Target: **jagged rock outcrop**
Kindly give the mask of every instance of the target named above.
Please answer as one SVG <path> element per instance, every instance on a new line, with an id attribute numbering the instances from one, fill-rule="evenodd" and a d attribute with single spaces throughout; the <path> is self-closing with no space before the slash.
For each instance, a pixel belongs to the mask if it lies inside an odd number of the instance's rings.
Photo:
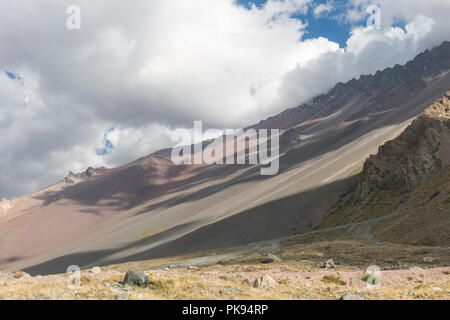
<path id="1" fill-rule="evenodd" d="M 379 148 L 377 155 L 373 155 L 365 162 L 363 170 L 358 180 L 358 185 L 356 192 L 359 199 L 366 198 L 373 190 L 410 190 L 427 179 L 440 167 L 450 165 L 450 90 L 443 97 L 437 100 L 427 109 L 396 139 L 389 141 Z"/>
<path id="2" fill-rule="evenodd" d="M 284 111 L 276 116 L 272 116 L 261 122 L 252 128 L 276 128 L 287 130 L 301 122 L 313 118 L 314 112 L 319 111 L 323 117 L 329 116 L 354 99 L 364 97 L 368 99 L 359 111 L 348 117 L 345 121 L 357 121 L 375 113 L 381 114 L 390 110 L 397 104 L 396 97 L 409 95 L 414 96 L 428 87 L 430 80 L 441 78 L 448 74 L 450 69 L 450 41 L 445 41 L 441 45 L 417 55 L 414 59 L 404 65 L 396 65 L 377 72 L 375 74 L 361 75 L 358 79 L 354 78 L 345 83 L 339 82 L 327 93 L 316 96 L 309 101 L 298 106 Z"/>
<path id="3" fill-rule="evenodd" d="M 106 171 L 107 170 L 105 167 L 97 168 L 89 167 L 86 171 L 81 173 L 75 174 L 71 171 L 70 171 L 68 175 L 64 180 L 65 183 L 70 184 L 74 184 L 85 180 L 94 176 L 96 176 L 100 175 Z"/>

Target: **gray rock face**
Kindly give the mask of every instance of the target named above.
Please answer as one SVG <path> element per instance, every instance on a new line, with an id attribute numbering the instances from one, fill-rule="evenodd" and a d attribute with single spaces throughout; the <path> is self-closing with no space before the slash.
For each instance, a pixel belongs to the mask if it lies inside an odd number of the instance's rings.
<path id="1" fill-rule="evenodd" d="M 401 135 L 379 147 L 378 153 L 372 156 L 365 162 L 362 173 L 359 178 L 360 182 L 356 190 L 360 199 L 365 199 L 372 192 L 378 190 L 398 190 L 409 191 L 429 178 L 442 165 L 448 165 L 450 161 L 448 154 L 444 146 L 450 135 L 450 90 L 442 98 L 438 99 L 415 120 L 407 128 Z M 440 195 L 438 190 L 428 201 Z"/>
<path id="2" fill-rule="evenodd" d="M 126 284 L 136 286 L 143 288 L 147 287 L 151 284 L 146 274 L 140 271 L 131 270 L 126 273 L 124 280 L 124 284 Z"/>
<path id="3" fill-rule="evenodd" d="M 339 300 L 363 300 L 362 298 L 354 295 L 348 294 L 344 294 L 346 295 L 341 296 Z"/>

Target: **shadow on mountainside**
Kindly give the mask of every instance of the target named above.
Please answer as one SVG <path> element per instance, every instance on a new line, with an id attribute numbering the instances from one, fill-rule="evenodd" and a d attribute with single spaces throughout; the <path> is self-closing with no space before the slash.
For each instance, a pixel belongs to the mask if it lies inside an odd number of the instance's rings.
<path id="1" fill-rule="evenodd" d="M 170 164 L 170 160 L 157 153 L 147 158 L 160 157 L 165 164 L 161 167 L 155 164 L 142 165 L 137 161 L 129 165 L 112 170 L 108 174 L 67 187 L 63 190 L 55 192 L 47 192 L 36 198 L 44 201 L 44 206 L 63 200 L 74 201 L 77 205 L 95 208 L 83 208 L 80 212 L 101 215 L 103 210 L 116 211 L 128 210 L 160 197 L 172 194 L 168 199 L 156 202 L 139 211 L 138 215 L 154 209 L 171 207 L 189 201 L 194 201 L 206 196 L 214 194 L 231 186 L 243 182 L 267 180 L 270 184 L 270 178 L 259 175 L 260 166 L 238 165 L 216 165 L 205 167 L 190 168 L 191 172 L 189 177 L 182 179 L 170 180 L 179 174 L 183 175 L 190 166 L 177 166 Z M 365 117 L 350 123 L 342 128 L 336 126 L 326 130 L 320 131 L 312 138 L 289 149 L 280 159 L 280 172 L 286 172 L 307 161 L 321 156 L 329 152 L 337 150 L 349 143 L 356 140 L 373 131 L 391 125 L 397 125 L 419 114 L 448 89 L 448 83 L 436 87 L 422 88 L 420 94 L 415 93 L 415 99 L 400 101 L 400 93 L 385 98 L 389 111 L 371 114 L 367 114 L 370 110 L 365 107 L 366 112 Z M 224 182 L 216 182 L 243 169 L 247 169 L 236 177 Z M 158 177 L 169 178 L 167 182 L 160 183 Z M 205 183 L 213 183 L 213 185 L 202 187 Z M 191 193 L 190 190 L 197 187 L 201 188 Z M 373 106 L 373 101 L 368 104 Z"/>
<path id="2" fill-rule="evenodd" d="M 332 202 L 325 199 L 331 195 L 335 195 L 338 191 L 348 180 L 343 180 L 325 185 L 321 187 L 267 203 L 190 231 L 185 235 L 158 245 L 156 243 L 166 240 L 199 223 L 199 221 L 195 221 L 189 224 L 182 224 L 117 249 L 75 253 L 59 257 L 34 266 L 29 267 L 23 270 L 32 275 L 38 274 L 42 275 L 64 273 L 69 265 L 78 265 L 83 268 L 97 265 L 97 261 L 102 261 L 101 265 L 108 265 L 126 262 L 169 257 L 193 253 L 201 251 L 246 245 L 253 242 L 280 238 L 288 235 L 308 232 L 320 223 L 321 213 L 325 211 Z M 114 254 L 124 254 L 124 258 L 110 258 Z M 151 248 L 141 250 L 147 246 Z"/>

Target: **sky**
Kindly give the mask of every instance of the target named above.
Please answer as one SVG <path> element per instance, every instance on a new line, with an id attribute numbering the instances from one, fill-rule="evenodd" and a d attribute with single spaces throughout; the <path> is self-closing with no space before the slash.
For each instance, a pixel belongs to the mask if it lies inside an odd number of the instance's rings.
<path id="1" fill-rule="evenodd" d="M 348 21 L 341 19 L 341 15 L 345 15 L 345 10 L 349 2 L 345 0 L 336 0 L 332 1 L 328 0 L 319 0 L 315 1 L 311 1 L 304 10 L 293 14 L 292 16 L 307 23 L 302 40 L 313 39 L 321 37 L 324 37 L 331 41 L 338 43 L 341 48 L 345 48 L 346 42 L 350 36 L 350 34 L 352 27 L 363 26 L 367 22 L 363 20 L 357 21 Z M 252 3 L 259 8 L 263 7 L 263 5 L 267 3 L 267 0 L 238 0 L 237 3 L 251 9 Z"/>
<path id="2" fill-rule="evenodd" d="M 450 39 L 450 1 L 434 0 L 319 0 L 172 0 L 136 1 L 110 0 L 18 0 L 0 2 L 0 102 L 0 199 L 18 197 L 63 179 L 69 171 L 80 172 L 91 166 L 115 167 L 174 144 L 170 133 L 179 128 L 192 128 L 195 120 L 203 121 L 204 128 L 241 128 L 305 102 L 317 95 L 329 91 L 337 81 L 345 81 L 395 65 L 405 63 L 419 53 Z M 367 26 L 367 7 L 377 4 L 381 11 L 381 25 L 379 29 Z M 67 29 L 67 21 L 71 15 L 66 9 L 73 4 L 80 8 L 80 29 Z"/>

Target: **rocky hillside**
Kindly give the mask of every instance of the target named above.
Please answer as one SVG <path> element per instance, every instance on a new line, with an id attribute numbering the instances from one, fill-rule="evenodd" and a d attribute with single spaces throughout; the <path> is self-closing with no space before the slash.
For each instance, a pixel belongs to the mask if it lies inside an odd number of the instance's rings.
<path id="1" fill-rule="evenodd" d="M 437 100 L 421 115 L 397 138 L 384 144 L 380 147 L 377 155 L 373 155 L 365 162 L 363 171 L 359 178 L 358 195 L 360 199 L 364 199 L 372 192 L 376 190 L 411 190 L 429 178 L 438 169 L 450 165 L 450 90 L 443 97 Z"/>
<path id="2" fill-rule="evenodd" d="M 417 118 L 396 138 L 379 147 L 378 153 L 366 160 L 361 173 L 348 179 L 339 199 L 326 213 L 321 227 L 325 228 L 355 224 L 359 224 L 357 235 L 372 240 L 405 244 L 446 246 L 450 244 L 450 177 L 450 90 L 442 98 L 438 99 Z"/>
<path id="3" fill-rule="evenodd" d="M 105 265 L 187 254 L 209 250 L 245 245 L 252 242 L 279 238 L 312 231 L 322 223 L 323 214 L 339 196 L 344 182 L 381 145 L 397 136 L 437 98 L 442 97 L 449 88 L 450 78 L 450 43 L 446 42 L 436 48 L 423 53 L 404 66 L 397 66 L 341 84 L 329 92 L 314 99 L 309 103 L 286 111 L 255 126 L 281 130 L 279 168 L 278 175 L 269 177 L 261 176 L 259 165 L 191 165 L 177 166 L 170 160 L 170 150 L 162 150 L 117 168 L 96 170 L 92 168 L 82 174 L 71 174 L 63 181 L 17 200 L 12 208 L 0 220 L 0 270 L 22 270 L 32 274 L 52 274 L 64 272 L 68 265 L 90 266 Z M 390 207 L 374 202 L 374 211 Z"/>

